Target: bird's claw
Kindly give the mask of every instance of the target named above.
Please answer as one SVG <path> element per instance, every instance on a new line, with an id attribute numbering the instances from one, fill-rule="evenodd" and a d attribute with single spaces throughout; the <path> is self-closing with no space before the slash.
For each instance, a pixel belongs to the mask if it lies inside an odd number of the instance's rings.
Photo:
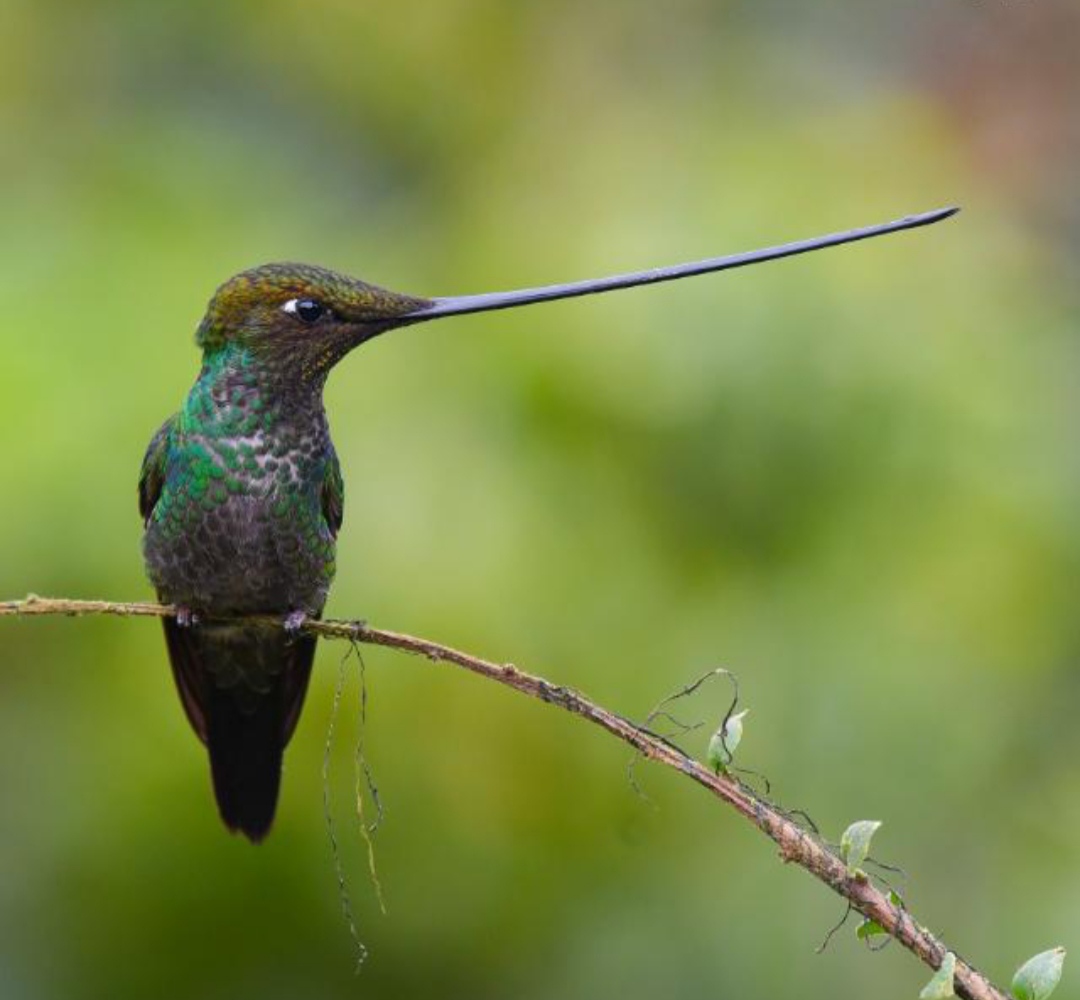
<path id="1" fill-rule="evenodd" d="M 178 626 L 184 628 L 191 627 L 199 624 L 199 616 L 189 607 L 181 605 L 176 608 L 175 620 Z"/>
<path id="2" fill-rule="evenodd" d="M 302 610 L 294 610 L 287 615 L 283 621 L 283 628 L 289 634 L 294 635 L 298 633 L 308 619 L 308 614 Z"/>

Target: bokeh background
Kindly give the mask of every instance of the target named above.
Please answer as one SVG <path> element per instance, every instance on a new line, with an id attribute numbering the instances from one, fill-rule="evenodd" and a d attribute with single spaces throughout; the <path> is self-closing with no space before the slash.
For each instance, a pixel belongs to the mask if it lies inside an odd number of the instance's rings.
<path id="1" fill-rule="evenodd" d="M 834 838 L 854 818 L 884 819 L 875 853 L 907 870 L 907 899 L 925 922 L 1001 981 L 1031 953 L 1080 936 L 1080 452 L 1077 448 L 1080 8 L 1054 0 L 845 3 L 429 0 L 391 5 L 315 0 L 161 3 L 5 0 L 0 48 L 0 593 L 145 599 L 134 485 L 145 442 L 186 391 L 199 364 L 191 336 L 214 286 L 239 269 L 274 258 L 320 262 L 404 291 L 445 295 L 570 279 L 750 248 L 960 202 L 964 214 L 935 228 L 725 276 L 401 331 L 364 347 L 332 376 L 327 401 L 348 488 L 333 613 L 431 637 L 547 674 L 632 717 L 715 664 L 737 670 L 750 714 L 740 757 Z M 357 978 L 328 845 L 320 769 L 342 646 L 325 646 L 288 763 L 276 831 L 258 850 L 227 835 L 216 820 L 203 753 L 182 717 L 155 622 L 55 619 L 0 623 L 0 998 L 654 997 L 913 997 L 929 974 L 899 948 L 868 955 L 850 923 L 822 956 L 813 953 L 842 906 L 698 788 L 652 767 L 638 771 L 651 806 L 628 787 L 625 747 L 562 714 L 452 669 L 367 649 L 367 753 L 387 809 L 376 852 L 389 913 L 379 914 L 350 803 L 358 686 L 350 664 L 330 783 L 354 913 L 371 957 Z M 715 724 L 727 701 L 718 688 L 684 712 Z M 1080 996 L 1069 970 L 1059 996 Z"/>

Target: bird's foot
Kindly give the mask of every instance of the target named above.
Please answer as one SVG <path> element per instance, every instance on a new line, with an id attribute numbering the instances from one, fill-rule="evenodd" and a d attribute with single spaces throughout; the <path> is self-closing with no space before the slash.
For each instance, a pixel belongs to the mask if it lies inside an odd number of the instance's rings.
<path id="1" fill-rule="evenodd" d="M 308 613 L 301 609 L 290 612 L 283 620 L 283 629 L 291 636 L 296 636 L 308 619 Z"/>
<path id="2" fill-rule="evenodd" d="M 176 609 L 175 619 L 178 626 L 185 628 L 198 625 L 200 620 L 198 616 L 190 607 L 183 605 L 179 605 Z"/>

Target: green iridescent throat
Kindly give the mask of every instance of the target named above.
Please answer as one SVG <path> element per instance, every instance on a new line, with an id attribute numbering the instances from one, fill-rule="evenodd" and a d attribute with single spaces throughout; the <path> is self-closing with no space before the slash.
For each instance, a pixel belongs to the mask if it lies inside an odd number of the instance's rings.
<path id="1" fill-rule="evenodd" d="M 229 344 L 205 354 L 203 369 L 183 404 L 169 439 L 166 483 L 153 517 L 170 537 L 181 532 L 197 519 L 197 509 L 212 510 L 232 496 L 270 496 L 269 512 L 276 518 L 292 518 L 300 525 L 302 534 L 316 544 L 321 511 L 319 494 L 333 456 L 323 407 L 316 386 L 295 386 L 286 392 L 272 372 L 244 346 Z"/>

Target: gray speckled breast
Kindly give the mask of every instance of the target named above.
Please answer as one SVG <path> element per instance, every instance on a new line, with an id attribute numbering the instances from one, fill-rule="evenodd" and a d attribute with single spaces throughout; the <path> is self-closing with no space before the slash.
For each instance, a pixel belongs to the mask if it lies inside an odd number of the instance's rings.
<path id="1" fill-rule="evenodd" d="M 144 552 L 148 573 L 162 599 L 196 609 L 218 613 L 285 613 L 298 609 L 314 614 L 322 610 L 333 575 L 334 539 L 322 518 L 317 497 L 271 495 L 229 495 L 210 509 L 198 503 L 181 504 L 175 516 L 180 530 L 168 530 L 162 523 L 152 519 L 144 537 Z"/>

